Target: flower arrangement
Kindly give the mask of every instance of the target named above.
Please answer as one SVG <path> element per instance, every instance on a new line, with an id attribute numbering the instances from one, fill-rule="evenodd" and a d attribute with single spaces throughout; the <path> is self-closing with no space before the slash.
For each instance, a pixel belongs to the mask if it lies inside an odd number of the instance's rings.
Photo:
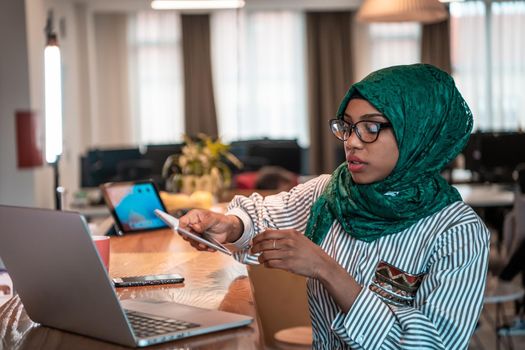
<path id="1" fill-rule="evenodd" d="M 175 154 L 168 157 L 164 164 L 162 174 L 166 181 L 166 187 L 168 191 L 190 194 L 196 191 L 208 191 L 217 197 L 223 189 L 230 187 L 232 178 L 231 170 L 227 162 L 238 168 L 242 168 L 242 163 L 233 154 L 229 152 L 229 145 L 222 143 L 220 139 L 214 139 L 204 134 L 199 134 L 195 140 L 185 134 L 184 139 L 184 144 L 180 154 Z"/>

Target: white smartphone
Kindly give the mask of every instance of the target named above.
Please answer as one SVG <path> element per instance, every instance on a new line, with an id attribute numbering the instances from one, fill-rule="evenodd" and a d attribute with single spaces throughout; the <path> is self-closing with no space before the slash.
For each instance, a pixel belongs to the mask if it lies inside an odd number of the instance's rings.
<path id="1" fill-rule="evenodd" d="M 213 239 L 211 235 L 205 232 L 202 236 L 200 236 L 189 231 L 179 227 L 179 221 L 178 219 L 159 209 L 155 209 L 155 214 L 163 221 L 175 231 L 183 235 L 207 246 L 230 256 L 232 255 L 232 252 L 222 244 Z"/>

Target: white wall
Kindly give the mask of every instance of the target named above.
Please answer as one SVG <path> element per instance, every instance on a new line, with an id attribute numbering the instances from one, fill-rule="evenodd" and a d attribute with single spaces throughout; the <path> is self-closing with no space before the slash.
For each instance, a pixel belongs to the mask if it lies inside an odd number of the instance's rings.
<path id="1" fill-rule="evenodd" d="M 49 9 L 53 10 L 55 25 L 62 57 L 63 115 L 63 132 L 64 152 L 60 160 L 60 185 L 66 188 L 66 208 L 71 202 L 73 195 L 80 187 L 80 169 L 79 158 L 89 147 L 106 146 L 112 143 L 123 144 L 120 135 L 106 135 L 103 131 L 107 126 L 116 124 L 115 120 L 108 120 L 107 113 L 101 116 L 97 90 L 101 87 L 97 82 L 96 51 L 99 49 L 95 40 L 94 14 L 90 1 L 50 0 L 26 0 L 26 7 L 31 95 L 31 107 L 35 110 L 44 111 L 43 51 L 45 46 L 45 37 L 43 30 Z M 53 189 L 53 175 L 49 165 L 35 171 L 35 205 L 43 207 L 52 207 L 54 202 Z M 118 130 L 118 126 L 110 130 Z"/>
<path id="2" fill-rule="evenodd" d="M 28 63 L 32 110 L 38 111 L 43 125 L 44 121 L 44 70 L 43 53 L 46 42 L 44 30 L 49 9 L 53 10 L 54 22 L 54 28 L 58 35 L 58 39 L 62 57 L 63 115 L 63 134 L 64 152 L 60 160 L 60 185 L 66 188 L 68 198 L 78 189 L 79 177 L 79 156 L 85 145 L 85 138 L 82 130 L 87 130 L 89 135 L 89 125 L 83 122 L 86 116 L 82 111 L 85 107 L 89 110 L 89 100 L 84 104 L 85 96 L 89 97 L 89 86 L 86 82 L 87 70 L 82 50 L 79 49 L 79 37 L 85 43 L 85 32 L 79 32 L 78 27 L 85 24 L 80 16 L 74 3 L 64 0 L 26 0 L 27 42 L 29 57 Z M 47 165 L 34 171 L 34 205 L 41 207 L 54 207 L 54 194 L 53 190 L 54 180 L 51 168 Z M 43 133 L 40 138 L 45 139 Z"/>
<path id="3" fill-rule="evenodd" d="M 63 12 L 73 5 L 64 6 L 61 2 L 41 0 L 1 0 L 0 5 L 0 31 L 5 34 L 0 37 L 0 46 L 2 50 L 0 57 L 0 203 L 7 204 L 44 207 L 50 208 L 54 206 L 52 169 L 47 165 L 29 170 L 18 170 L 16 162 L 16 147 L 14 114 L 17 109 L 31 110 L 36 114 L 40 125 L 38 138 L 43 144 L 44 138 L 44 87 L 43 75 L 44 67 L 43 56 L 46 40 L 44 32 L 48 9 L 54 7 L 56 20 L 64 16 Z M 65 44 L 66 60 L 63 70 L 68 77 L 64 79 L 64 112 L 74 116 L 71 110 L 76 108 L 75 95 L 76 90 L 73 85 L 71 77 L 76 74 L 75 60 L 67 57 L 75 54 L 75 50 L 67 49 L 67 40 Z M 62 179 L 73 179 L 76 183 L 78 176 L 71 164 L 78 158 L 66 151 L 61 165 Z M 72 131 L 71 124 L 76 124 L 73 116 L 64 121 L 66 131 L 72 135 L 64 141 L 76 147 L 77 135 Z"/>
<path id="4" fill-rule="evenodd" d="M 26 36 L 26 22 L 24 1 L 14 0 L 1 0 L 0 5 L 0 45 L 1 50 L 0 57 L 0 203 L 29 206 L 33 205 L 35 200 L 33 179 L 34 171 L 17 169 L 15 127 L 15 110 L 20 109 L 26 110 L 30 109 L 30 95 L 28 65 L 28 56 Z"/>

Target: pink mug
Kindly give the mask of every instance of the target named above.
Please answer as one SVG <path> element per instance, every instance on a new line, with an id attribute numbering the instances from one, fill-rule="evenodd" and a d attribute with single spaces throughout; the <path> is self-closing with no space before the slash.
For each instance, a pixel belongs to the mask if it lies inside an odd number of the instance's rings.
<path id="1" fill-rule="evenodd" d="M 107 271 L 109 271 L 109 267 L 110 247 L 110 237 L 108 236 L 92 236 L 92 238 L 94 242 L 97 249 L 99 255 Z"/>

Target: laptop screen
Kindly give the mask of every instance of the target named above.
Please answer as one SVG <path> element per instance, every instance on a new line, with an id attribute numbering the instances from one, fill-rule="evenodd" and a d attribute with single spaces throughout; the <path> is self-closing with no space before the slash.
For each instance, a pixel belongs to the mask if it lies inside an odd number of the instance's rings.
<path id="1" fill-rule="evenodd" d="M 152 182 L 126 182 L 124 183 L 112 183 L 104 185 L 103 189 L 106 202 L 114 217 L 119 227 L 124 233 L 128 232 L 158 229 L 168 227 L 165 223 L 154 214 L 155 209 L 165 210 L 156 188 Z"/>

